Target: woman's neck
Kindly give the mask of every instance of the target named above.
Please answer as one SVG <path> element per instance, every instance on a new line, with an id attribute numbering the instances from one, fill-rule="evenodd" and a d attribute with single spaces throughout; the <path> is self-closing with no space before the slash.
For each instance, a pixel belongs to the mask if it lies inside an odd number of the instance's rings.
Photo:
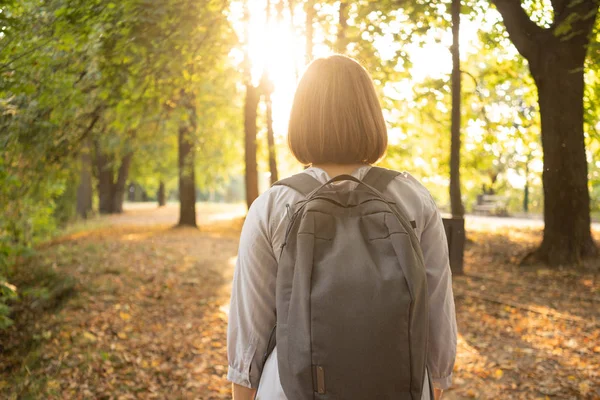
<path id="1" fill-rule="evenodd" d="M 313 164 L 312 166 L 323 170 L 327 173 L 330 178 L 340 175 L 347 174 L 352 174 L 356 169 L 365 166 L 369 164 Z"/>

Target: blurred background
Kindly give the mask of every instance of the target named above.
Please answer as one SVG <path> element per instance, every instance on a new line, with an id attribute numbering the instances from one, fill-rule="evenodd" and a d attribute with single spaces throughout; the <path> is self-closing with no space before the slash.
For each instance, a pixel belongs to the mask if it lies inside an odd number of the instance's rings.
<path id="1" fill-rule="evenodd" d="M 481 264 L 493 277 L 499 253 L 508 283 L 516 277 L 543 285 L 529 292 L 543 292 L 563 281 L 573 283 L 559 293 L 549 292 L 542 306 L 567 315 L 570 307 L 551 305 L 549 299 L 584 291 L 585 306 L 571 304 L 574 319 L 597 321 L 598 272 L 573 273 L 584 259 L 597 254 L 589 223 L 600 215 L 600 29 L 597 1 L 538 0 L 344 1 L 285 0 L 1 0 L 0 5 L 0 330 L 6 357 L 0 367 L 0 388 L 13 398 L 114 398 L 109 389 L 81 388 L 85 374 L 73 385 L 56 377 L 33 381 L 25 371 L 35 368 L 22 360 L 36 342 L 53 343 L 63 325 L 37 326 L 33 303 L 51 311 L 74 293 L 87 291 L 85 282 L 111 283 L 109 293 L 134 293 L 123 289 L 124 269 L 141 265 L 185 266 L 187 262 L 219 265 L 217 286 L 227 282 L 235 253 L 235 238 L 247 208 L 272 182 L 302 170 L 287 148 L 287 123 L 295 87 L 306 65 L 314 58 L 339 53 L 358 59 L 373 76 L 387 122 L 390 145 L 382 166 L 410 172 L 428 188 L 445 216 L 468 220 L 465 271 L 474 275 Z M 542 392 L 519 386 L 514 398 L 598 398 L 598 373 L 569 372 L 564 388 Z M 513 380 L 485 395 L 484 377 L 503 383 L 503 367 L 482 363 L 483 372 L 461 375 L 464 398 L 492 398 L 513 384 Z M 209 367 L 198 374 L 209 378 L 176 398 L 225 398 L 229 395 L 222 368 Z M 102 342 L 106 328 L 91 330 L 89 320 L 60 340 L 80 338 L 86 346 Z M 126 385 L 121 398 L 171 398 L 157 382 L 154 390 L 137 392 Z M 107 300 L 119 323 L 130 323 L 129 300 Z M 96 282 L 79 275 L 98 261 L 108 276 Z M 201 232 L 222 237 L 211 244 L 196 232 L 164 230 L 173 225 L 199 227 Z M 103 369 L 116 367 L 109 346 L 94 353 Z M 518 264 L 533 254 L 541 269 L 522 274 Z M 598 341 L 597 322 L 580 328 L 580 337 Z M 510 298 L 501 307 L 530 304 L 531 299 L 515 301 L 513 287 L 501 284 Z M 160 250 L 191 240 L 177 255 L 160 256 Z M 136 366 L 160 369 L 165 361 L 141 358 Z M 113 336 L 122 341 L 133 333 L 113 328 Z M 218 314 L 228 298 L 224 294 L 211 310 Z M 82 302 L 74 307 L 89 313 L 95 303 Z M 145 242 L 138 259 L 129 245 Z M 221 344 L 218 359 L 205 365 L 226 364 Z M 484 311 L 466 302 L 465 315 Z M 223 342 L 223 321 L 219 325 L 214 343 Z M 483 350 L 471 345 L 462 347 L 463 355 Z M 589 351 L 597 360 L 600 348 L 589 345 Z M 106 261 L 106 254 L 122 254 L 119 260 Z M 169 275 L 157 291 L 170 288 Z M 58 371 L 38 368 L 38 376 Z M 211 247 L 210 258 L 198 243 Z M 215 262 L 213 252 L 228 256 Z"/>

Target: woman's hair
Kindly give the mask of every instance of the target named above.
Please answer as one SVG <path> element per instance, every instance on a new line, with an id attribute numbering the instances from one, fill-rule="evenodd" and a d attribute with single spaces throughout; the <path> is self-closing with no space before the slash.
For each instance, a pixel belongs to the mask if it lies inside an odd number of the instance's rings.
<path id="1" fill-rule="evenodd" d="M 289 124 L 288 143 L 292 153 L 303 164 L 315 164 L 332 163 L 341 164 L 374 163 L 384 155 L 387 147 L 387 131 L 380 104 L 370 75 L 358 62 L 346 56 L 335 55 L 317 59 L 310 64 L 300 80 L 294 98 Z"/>

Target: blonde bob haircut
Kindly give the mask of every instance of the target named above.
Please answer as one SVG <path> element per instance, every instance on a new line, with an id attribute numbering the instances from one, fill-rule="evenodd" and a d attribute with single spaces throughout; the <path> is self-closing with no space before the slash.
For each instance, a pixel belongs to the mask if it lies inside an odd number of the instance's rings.
<path id="1" fill-rule="evenodd" d="M 295 94 L 289 122 L 288 143 L 291 151 L 297 160 L 305 165 L 314 164 L 371 164 L 381 159 L 386 152 L 387 144 L 387 131 L 380 104 L 370 74 L 356 61 L 346 56 L 335 55 L 317 59 L 308 66 L 299 83 Z"/>

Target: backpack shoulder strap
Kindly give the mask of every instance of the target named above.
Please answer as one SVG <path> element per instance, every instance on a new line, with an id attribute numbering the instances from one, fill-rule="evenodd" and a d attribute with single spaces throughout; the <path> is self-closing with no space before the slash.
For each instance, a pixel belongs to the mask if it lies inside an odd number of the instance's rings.
<path id="1" fill-rule="evenodd" d="M 372 167 L 365 176 L 362 181 L 368 185 L 372 187 L 378 191 L 383 194 L 386 189 L 392 180 L 394 180 L 397 176 L 401 174 L 400 172 L 384 168 L 378 167 Z M 404 209 L 400 205 L 396 203 L 396 205 L 405 217 L 408 215 Z M 416 228 L 416 222 L 413 220 L 409 220 L 412 228 Z"/>
<path id="2" fill-rule="evenodd" d="M 396 171 L 384 168 L 378 167 L 372 167 L 365 176 L 362 181 L 368 185 L 372 187 L 381 193 L 385 191 L 390 182 L 402 173 Z"/>
<path id="3" fill-rule="evenodd" d="M 316 189 L 323 185 L 319 181 L 306 173 L 302 172 L 292 176 L 278 181 L 273 184 L 273 186 L 286 186 L 297 191 L 305 197 Z"/>

